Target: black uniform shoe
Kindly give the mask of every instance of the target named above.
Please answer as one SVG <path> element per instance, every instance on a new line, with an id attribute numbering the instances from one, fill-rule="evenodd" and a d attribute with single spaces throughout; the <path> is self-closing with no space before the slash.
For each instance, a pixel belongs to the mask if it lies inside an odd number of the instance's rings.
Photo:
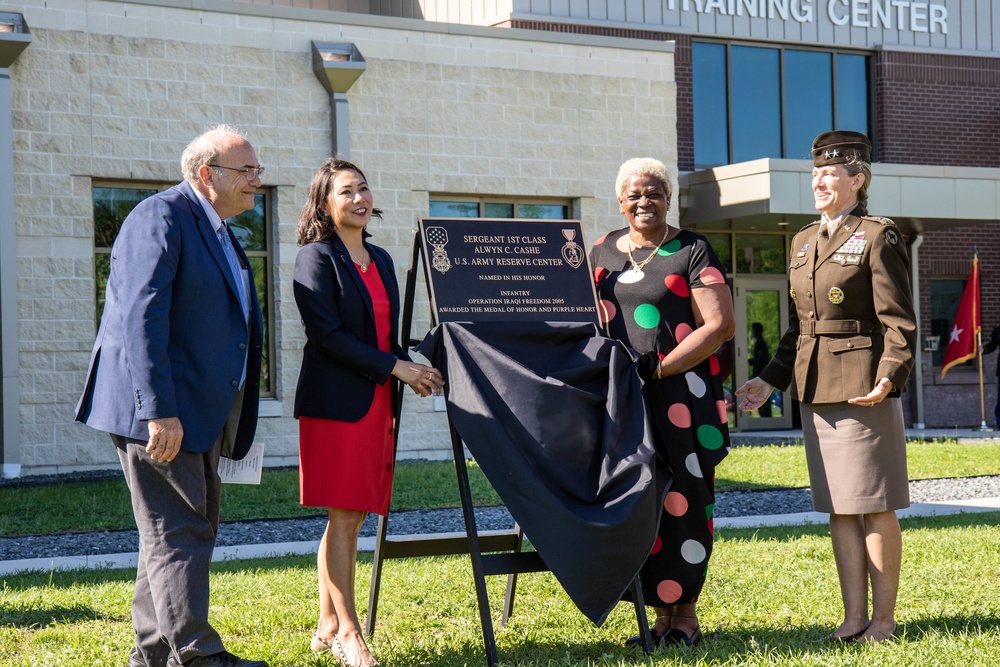
<path id="1" fill-rule="evenodd" d="M 632 636 L 625 640 L 624 645 L 627 648 L 639 647 L 642 646 L 642 636 L 638 634 L 633 636 Z M 655 626 L 649 629 L 652 646 L 656 648 L 663 636 L 656 632 Z"/>
<path id="2" fill-rule="evenodd" d="M 185 663 L 185 667 L 269 667 L 268 663 L 264 661 L 250 660 L 240 658 L 226 651 L 207 656 L 199 656 L 190 661 Z"/>
<path id="3" fill-rule="evenodd" d="M 671 646 L 694 646 L 698 644 L 702 641 L 703 637 L 701 630 L 697 628 L 689 635 L 678 629 L 674 628 L 667 631 L 662 637 L 660 641 L 660 646 L 668 647 Z"/>

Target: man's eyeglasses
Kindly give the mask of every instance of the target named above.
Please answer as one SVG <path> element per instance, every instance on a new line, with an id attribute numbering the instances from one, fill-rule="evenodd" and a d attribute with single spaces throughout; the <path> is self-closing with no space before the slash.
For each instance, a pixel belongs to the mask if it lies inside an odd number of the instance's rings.
<path id="1" fill-rule="evenodd" d="M 254 177 L 261 177 L 266 168 L 262 167 L 254 167 L 234 168 L 213 164 L 209 164 L 208 166 L 215 168 L 219 168 L 237 172 L 243 175 L 246 180 L 250 181 L 254 180 Z"/>

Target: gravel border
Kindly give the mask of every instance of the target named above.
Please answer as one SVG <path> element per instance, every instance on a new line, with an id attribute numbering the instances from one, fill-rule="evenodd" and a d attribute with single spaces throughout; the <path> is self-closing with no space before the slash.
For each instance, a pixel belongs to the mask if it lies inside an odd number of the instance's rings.
<path id="1" fill-rule="evenodd" d="M 138 535 L 136 530 L 118 530 L 0 538 L 0 560 L 43 558 L 137 552 L 138 548 Z M 309 541 L 319 541 L 327 520 L 323 516 L 303 518 L 233 522 L 221 524 L 217 546 Z M 807 512 L 812 510 L 809 489 L 773 490 L 720 492 L 716 494 L 715 517 L 722 518 Z M 911 502 L 953 501 L 977 498 L 1000 497 L 1000 476 L 911 481 L 910 486 Z M 454 509 L 403 511 L 390 513 L 388 532 L 395 535 L 426 534 L 465 531 L 461 508 Z M 476 510 L 477 528 L 481 531 L 511 529 L 514 523 L 505 507 L 483 507 Z M 362 528 L 361 535 L 370 538 L 376 534 L 377 516 L 369 515 Z M 53 476 L 53 483 L 67 481 L 67 476 Z M 96 475 L 84 473 L 84 478 L 93 479 Z"/>

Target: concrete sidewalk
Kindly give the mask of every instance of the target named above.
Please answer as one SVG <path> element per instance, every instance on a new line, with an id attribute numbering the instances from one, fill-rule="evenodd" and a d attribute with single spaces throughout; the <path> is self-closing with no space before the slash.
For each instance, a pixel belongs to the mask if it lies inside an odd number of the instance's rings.
<path id="1" fill-rule="evenodd" d="M 0 562 L 0 576 L 24 572 L 81 569 L 134 569 L 137 565 L 138 553 L 121 553 L 96 555 L 13 560 Z M 213 560 L 216 562 L 257 558 L 316 554 L 320 541 L 293 542 L 216 547 Z M 955 501 L 915 503 L 910 508 L 897 512 L 900 518 L 995 511 L 1000 511 L 1000 497 Z M 766 527 L 771 526 L 817 524 L 828 524 L 828 514 L 816 512 L 719 518 L 714 522 L 717 529 Z M 359 541 L 359 551 L 374 551 L 375 537 L 361 537 Z M 460 536 L 465 533 L 435 533 L 433 537 Z M 427 537 L 432 535 L 407 535 L 414 538 Z M 491 531 L 482 531 L 479 535 L 488 535 Z"/>
<path id="2" fill-rule="evenodd" d="M 992 429 L 983 430 L 976 428 L 928 428 L 922 429 L 906 428 L 906 436 L 908 440 L 937 440 L 954 439 L 961 443 L 973 444 L 977 442 L 1000 442 L 1000 430 Z M 734 444 L 785 444 L 802 441 L 802 429 L 784 429 L 782 430 L 763 430 L 731 431 L 730 434 Z"/>

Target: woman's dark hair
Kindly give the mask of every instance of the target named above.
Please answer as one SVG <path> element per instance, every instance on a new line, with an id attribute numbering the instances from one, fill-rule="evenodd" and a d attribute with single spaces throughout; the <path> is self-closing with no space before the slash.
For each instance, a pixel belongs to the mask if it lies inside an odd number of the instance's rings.
<path id="1" fill-rule="evenodd" d="M 328 200 L 338 173 L 344 171 L 355 171 L 367 184 L 367 179 L 361 169 L 351 162 L 335 158 L 329 158 L 320 165 L 311 182 L 307 200 L 299 216 L 297 228 L 299 246 L 336 237 L 336 228 L 328 209 Z M 372 216 L 382 219 L 382 209 L 372 208 Z"/>

